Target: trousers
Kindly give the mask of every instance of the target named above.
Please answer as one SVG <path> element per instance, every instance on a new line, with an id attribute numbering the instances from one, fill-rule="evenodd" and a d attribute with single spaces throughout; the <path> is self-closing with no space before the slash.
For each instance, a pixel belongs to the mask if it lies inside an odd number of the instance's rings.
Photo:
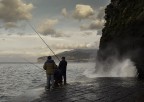
<path id="1" fill-rule="evenodd" d="M 49 90 L 51 86 L 54 87 L 54 75 L 52 74 L 48 75 L 47 73 L 47 87 Z"/>

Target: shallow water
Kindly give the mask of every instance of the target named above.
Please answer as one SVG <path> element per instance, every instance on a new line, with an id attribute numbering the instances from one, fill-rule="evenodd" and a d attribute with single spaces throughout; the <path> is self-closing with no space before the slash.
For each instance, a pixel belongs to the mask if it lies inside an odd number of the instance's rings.
<path id="1" fill-rule="evenodd" d="M 0 64 L 0 102 L 7 102 L 8 99 L 21 94 L 25 92 L 26 90 L 34 88 L 42 84 L 45 84 L 46 80 L 46 77 L 45 72 L 31 64 Z M 67 81 L 70 82 L 76 82 L 85 81 L 86 76 L 85 78 L 84 74 L 85 70 L 89 69 L 93 69 L 95 65 L 94 63 L 68 63 L 67 76 Z M 35 64 L 38 66 L 41 68 L 42 68 L 43 64 Z"/>

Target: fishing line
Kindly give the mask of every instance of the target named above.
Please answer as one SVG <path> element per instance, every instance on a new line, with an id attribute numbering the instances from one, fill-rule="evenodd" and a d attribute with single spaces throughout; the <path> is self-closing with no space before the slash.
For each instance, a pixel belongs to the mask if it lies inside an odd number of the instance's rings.
<path id="1" fill-rule="evenodd" d="M 31 62 L 24 58 L 21 59 L 23 59 L 27 62 L 31 64 L 42 71 L 43 72 L 45 72 L 45 70 L 44 70 L 40 67 Z"/>

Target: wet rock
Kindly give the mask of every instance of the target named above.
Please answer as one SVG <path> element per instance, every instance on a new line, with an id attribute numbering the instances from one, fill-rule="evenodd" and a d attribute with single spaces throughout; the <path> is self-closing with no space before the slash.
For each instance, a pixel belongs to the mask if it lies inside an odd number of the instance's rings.
<path id="1" fill-rule="evenodd" d="M 54 89 L 49 91 L 45 91 L 43 87 L 31 90 L 25 93 L 27 94 L 22 95 L 13 101 L 8 101 L 11 102 L 143 102 L 144 98 L 144 82 L 140 80 L 138 80 L 134 78 L 96 78 L 98 79 L 94 79 L 88 82 L 78 83 L 71 83 L 68 85 L 61 88 Z"/>

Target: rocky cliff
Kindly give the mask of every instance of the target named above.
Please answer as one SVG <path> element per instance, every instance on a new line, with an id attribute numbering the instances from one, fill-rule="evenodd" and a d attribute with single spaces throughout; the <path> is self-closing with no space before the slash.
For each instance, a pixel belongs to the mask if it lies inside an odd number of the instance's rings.
<path id="1" fill-rule="evenodd" d="M 105 10 L 106 15 L 105 16 L 106 23 L 105 24 L 100 42 L 100 47 L 99 45 L 100 50 L 98 52 L 98 59 L 100 62 L 105 61 L 108 59 L 110 58 L 108 57 L 114 56 L 120 59 L 127 57 L 131 59 L 135 64 L 138 70 L 139 76 L 144 78 L 144 0 L 111 0 L 111 2 L 107 7 Z"/>

